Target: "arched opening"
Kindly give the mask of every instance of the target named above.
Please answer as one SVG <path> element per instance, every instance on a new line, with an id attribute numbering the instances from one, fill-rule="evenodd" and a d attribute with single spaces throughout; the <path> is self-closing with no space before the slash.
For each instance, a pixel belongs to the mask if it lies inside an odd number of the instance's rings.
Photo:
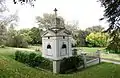
<path id="1" fill-rule="evenodd" d="M 49 43 L 47 46 L 47 49 L 51 49 L 51 45 Z"/>
<path id="2" fill-rule="evenodd" d="M 48 44 L 47 47 L 47 54 L 48 56 L 52 56 L 53 55 L 52 50 L 52 48 L 50 44 Z"/>
<path id="3" fill-rule="evenodd" d="M 61 56 L 65 56 L 67 53 L 67 45 L 63 43 L 61 47 Z"/>
<path id="4" fill-rule="evenodd" d="M 65 39 L 65 36 L 63 36 L 63 39 Z"/>
<path id="5" fill-rule="evenodd" d="M 63 44 L 62 47 L 62 49 L 65 49 L 66 48 L 66 44 Z"/>

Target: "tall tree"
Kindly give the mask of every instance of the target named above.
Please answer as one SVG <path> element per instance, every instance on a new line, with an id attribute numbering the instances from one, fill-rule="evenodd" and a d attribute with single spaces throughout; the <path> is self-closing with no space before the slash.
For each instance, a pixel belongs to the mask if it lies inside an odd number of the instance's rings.
<path id="1" fill-rule="evenodd" d="M 105 7 L 104 14 L 104 18 L 101 18 L 101 20 L 106 19 L 107 19 L 107 20 L 109 23 L 109 27 L 107 31 L 109 31 L 109 33 L 115 33 L 112 31 L 115 31 L 120 28 L 120 0 L 98 0 L 100 1 L 102 6 Z"/>
<path id="2" fill-rule="evenodd" d="M 108 39 L 108 35 L 103 33 L 98 32 L 96 33 L 90 33 L 86 38 L 87 43 L 88 41 L 88 46 L 91 47 L 105 47 L 107 44 Z"/>
<path id="3" fill-rule="evenodd" d="M 87 35 L 88 35 L 90 34 L 86 31 L 82 30 L 78 30 L 76 34 L 75 32 L 75 36 L 74 34 L 73 37 L 76 41 L 76 46 L 83 47 L 87 46 L 86 39 Z"/>
<path id="4" fill-rule="evenodd" d="M 6 36 L 7 31 L 6 26 L 7 26 L 15 21 L 17 21 L 18 18 L 16 14 L 10 15 L 5 15 L 4 12 L 8 13 L 10 11 L 7 10 L 7 6 L 5 4 L 5 0 L 0 0 L 0 40 L 1 44 L 0 45 L 4 44 L 6 40 L 6 38 L 7 34 Z"/>
<path id="5" fill-rule="evenodd" d="M 111 40 L 107 48 L 107 50 L 113 50 L 117 52 L 119 51 L 120 53 L 120 48 L 119 50 L 120 46 L 119 42 L 120 40 L 120 0 L 98 0 L 100 1 L 102 6 L 105 7 L 104 16 L 104 18 L 101 18 L 101 20 L 106 19 L 107 19 L 107 20 L 109 23 L 109 28 L 105 31 L 108 31 L 112 39 Z"/>
<path id="6" fill-rule="evenodd" d="M 104 29 L 104 27 L 100 26 L 99 24 L 98 26 L 94 26 L 86 28 L 86 31 L 90 33 L 95 32 L 102 32 Z"/>
<path id="7" fill-rule="evenodd" d="M 53 25 L 55 21 L 55 15 L 53 14 L 49 14 L 45 13 L 44 15 L 43 13 L 43 17 L 37 16 L 36 19 L 37 23 L 39 26 L 39 28 L 43 29 L 43 28 L 47 29 L 52 26 L 53 26 Z M 60 25 L 63 26 L 64 26 L 64 19 L 63 18 L 59 16 L 61 22 Z"/>
<path id="8" fill-rule="evenodd" d="M 40 29 L 48 29 L 50 27 L 54 26 L 55 20 L 55 15 L 54 14 L 50 14 L 46 13 L 42 15 L 44 16 L 42 17 L 38 16 L 36 17 L 36 21 L 39 26 Z M 59 16 L 58 17 L 60 20 L 60 26 L 63 27 L 64 27 L 68 30 L 73 31 L 71 32 L 76 32 L 78 24 L 78 23 L 76 20 L 74 23 L 70 24 L 69 23 L 65 24 L 65 22 L 63 21 L 65 21 L 63 17 Z"/>
<path id="9" fill-rule="evenodd" d="M 38 29 L 40 28 L 34 27 L 30 29 L 31 33 L 30 31 L 29 35 L 32 39 L 31 44 L 41 44 L 42 42 L 41 34 L 42 30 Z"/>
<path id="10" fill-rule="evenodd" d="M 7 37 L 7 41 L 6 45 L 10 47 L 18 47 L 23 48 L 24 46 L 24 48 L 28 47 L 28 45 L 27 41 L 24 37 L 23 34 L 20 33 L 20 31 L 16 31 L 12 25 L 8 28 Z"/>

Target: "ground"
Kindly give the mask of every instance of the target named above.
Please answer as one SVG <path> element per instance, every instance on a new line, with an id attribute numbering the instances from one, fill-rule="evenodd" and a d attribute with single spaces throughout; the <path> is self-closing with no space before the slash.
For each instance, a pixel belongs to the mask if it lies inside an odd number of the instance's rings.
<path id="1" fill-rule="evenodd" d="M 120 78 L 120 73 L 119 75 L 120 69 L 120 65 L 118 65 L 110 63 L 101 63 L 101 64 L 90 67 L 83 70 L 80 70 L 73 73 L 65 74 L 53 74 L 52 72 L 40 70 L 40 69 L 33 68 L 19 62 L 15 61 L 13 57 L 14 57 L 14 55 L 15 49 L 11 48 L 6 48 L 4 49 L 0 48 L 0 78 Z"/>
<path id="2" fill-rule="evenodd" d="M 119 61 L 120 63 L 120 54 L 107 53 L 105 50 L 105 48 L 93 47 L 94 48 L 84 47 L 78 47 L 79 51 L 81 48 L 82 51 L 87 52 L 96 52 L 97 50 L 101 50 L 101 58 L 106 59 L 112 60 L 115 61 Z"/>

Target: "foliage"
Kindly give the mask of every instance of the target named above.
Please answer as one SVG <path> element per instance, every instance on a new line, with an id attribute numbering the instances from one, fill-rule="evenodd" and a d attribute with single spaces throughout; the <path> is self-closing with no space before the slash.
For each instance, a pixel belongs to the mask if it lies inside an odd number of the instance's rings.
<path id="1" fill-rule="evenodd" d="M 22 47 L 20 48 L 24 47 L 24 48 L 28 47 L 28 44 L 33 44 L 31 45 L 38 44 L 42 44 L 42 39 L 40 33 L 41 35 L 42 30 L 38 30 L 40 29 L 36 27 L 34 27 L 30 29 L 26 29 L 16 30 L 15 31 L 14 26 L 10 26 L 8 29 L 7 36 L 7 44 L 6 42 L 7 46 L 16 47 Z"/>
<path id="2" fill-rule="evenodd" d="M 87 46 L 86 39 L 86 38 L 89 33 L 86 31 L 82 30 L 78 30 L 74 36 L 73 37 L 76 41 L 76 46 L 78 47 L 82 46 L 80 47 Z"/>
<path id="3" fill-rule="evenodd" d="M 34 50 L 40 52 L 40 48 L 37 48 Z"/>
<path id="4" fill-rule="evenodd" d="M 43 18 L 39 16 L 36 17 L 36 20 L 39 26 L 39 28 L 44 29 L 44 28 L 47 29 L 52 26 L 53 26 L 53 25 L 55 21 L 55 15 L 53 14 L 49 14 L 45 13 L 44 15 L 43 13 Z M 64 19 L 63 18 L 59 16 L 59 17 L 61 21 L 60 26 L 64 26 Z"/>
<path id="5" fill-rule="evenodd" d="M 104 30 L 104 27 L 103 27 L 99 25 L 98 26 L 94 26 L 86 28 L 86 30 L 88 33 L 101 32 Z"/>
<path id="6" fill-rule="evenodd" d="M 102 33 L 90 33 L 86 38 L 87 43 L 88 41 L 88 46 L 91 47 L 105 47 L 107 44 L 108 36 L 106 34 Z"/>
<path id="7" fill-rule="evenodd" d="M 30 33 L 33 32 L 29 30 L 31 29 L 23 29 L 19 30 L 19 32 L 24 39 L 26 41 L 28 42 L 26 43 L 31 43 L 33 39 L 31 38 Z"/>
<path id="8" fill-rule="evenodd" d="M 120 0 L 98 0 L 100 1 L 102 6 L 105 8 L 104 13 L 104 18 L 103 18 L 100 20 L 106 19 L 107 19 L 107 20 L 109 23 L 109 27 L 106 31 L 106 32 L 110 32 L 109 33 L 112 38 L 112 41 L 111 39 L 109 46 L 108 44 L 107 50 L 109 50 L 111 52 L 119 53 L 119 49 L 120 51 L 119 46 L 120 48 L 119 39 L 120 39 L 119 35 L 115 35 L 120 33 L 117 32 L 120 31 Z"/>
<path id="9" fill-rule="evenodd" d="M 81 57 L 82 56 L 71 56 L 73 57 L 65 58 L 61 61 L 60 67 L 60 71 L 61 73 L 65 73 L 67 70 L 74 69 L 76 70 L 78 66 L 79 67 L 81 65 L 83 65 L 83 61 Z"/>
<path id="10" fill-rule="evenodd" d="M 40 55 L 38 55 L 35 53 L 29 53 L 31 54 L 19 51 L 16 51 L 15 54 L 15 60 L 19 61 L 20 62 L 24 63 L 32 67 L 38 67 L 49 70 L 52 70 L 52 62 L 49 60 L 44 58 Z"/>
<path id="11" fill-rule="evenodd" d="M 6 36 L 7 30 L 5 26 L 1 25 L 0 26 L 0 45 L 5 45 L 7 37 L 6 39 Z"/>
<path id="12" fill-rule="evenodd" d="M 53 62 L 48 59 L 44 58 L 43 57 L 40 65 L 39 68 L 40 66 L 40 68 L 52 71 L 53 69 Z"/>
<path id="13" fill-rule="evenodd" d="M 42 44 L 42 40 L 41 35 L 42 30 L 41 30 L 38 28 L 36 27 L 34 27 L 30 29 L 29 37 L 30 36 L 32 40 L 30 43 L 33 45 L 34 44 Z"/>
<path id="14" fill-rule="evenodd" d="M 120 53 L 120 31 L 119 29 L 115 35 L 114 33 L 114 35 L 111 40 L 110 42 L 109 40 L 109 43 L 106 49 L 108 51 L 112 53 Z"/>
<path id="15" fill-rule="evenodd" d="M 44 15 L 43 13 L 43 17 L 37 16 L 36 18 L 37 24 L 38 24 L 40 29 L 45 30 L 43 29 L 47 29 L 54 26 L 55 24 L 55 14 L 49 14 L 45 13 Z M 73 21 L 70 25 L 70 23 L 65 24 L 65 22 L 63 21 L 65 21 L 63 17 L 59 16 L 56 17 L 60 20 L 60 24 L 57 26 L 63 27 L 67 28 L 66 29 L 71 31 L 74 32 L 77 30 L 78 22 L 79 21 Z"/>
<path id="16" fill-rule="evenodd" d="M 1 45 L 0 48 L 5 48 L 5 45 Z"/>
<path id="17" fill-rule="evenodd" d="M 120 0 L 98 0 L 102 3 L 100 4 L 105 8 L 104 13 L 104 18 L 101 18 L 101 20 L 106 19 L 107 19 L 107 20 L 109 23 L 109 27 L 107 31 L 109 31 L 109 33 L 113 33 L 113 31 L 115 31 L 120 28 Z"/>
<path id="18" fill-rule="evenodd" d="M 32 7 L 36 6 L 34 4 L 36 0 L 28 0 L 30 1 L 26 0 L 13 0 L 14 5 L 15 4 L 19 4 L 20 2 L 21 5 L 25 4 L 23 5 L 28 4 Z"/>
<path id="19" fill-rule="evenodd" d="M 24 35 L 21 35 L 18 31 L 14 30 L 14 27 L 10 27 L 7 34 L 7 41 L 6 45 L 12 47 L 14 47 L 27 48 L 28 46 L 27 40 L 26 42 L 23 36 Z"/>
<path id="20" fill-rule="evenodd" d="M 6 26 L 10 25 L 17 22 L 18 20 L 18 18 L 17 13 L 13 14 L 9 14 L 8 8 L 7 7 L 5 3 L 6 0 L 1 0 L 0 3 L 0 45 L 5 45 L 6 44 L 7 36 L 7 30 Z M 7 14 L 4 14 L 5 13 Z"/>

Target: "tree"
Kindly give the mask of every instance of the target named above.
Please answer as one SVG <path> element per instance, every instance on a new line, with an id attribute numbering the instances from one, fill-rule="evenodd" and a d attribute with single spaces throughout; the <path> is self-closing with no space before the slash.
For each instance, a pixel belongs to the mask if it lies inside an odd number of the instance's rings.
<path id="1" fill-rule="evenodd" d="M 75 32 L 73 37 L 76 41 L 76 46 L 80 46 L 78 47 L 83 46 L 81 47 L 85 46 L 83 47 L 87 46 L 86 39 L 87 35 L 88 35 L 90 34 L 86 31 L 82 30 L 78 30 L 76 33 Z"/>
<path id="2" fill-rule="evenodd" d="M 108 36 L 107 35 L 103 33 L 98 32 L 96 33 L 90 33 L 86 38 L 87 43 L 88 41 L 88 46 L 91 47 L 105 47 L 107 44 Z"/>
<path id="3" fill-rule="evenodd" d="M 26 42 L 27 40 L 27 44 L 28 42 L 30 44 L 32 41 L 33 40 L 30 35 L 31 34 L 31 30 L 29 29 L 22 29 L 20 30 L 19 31 L 19 32 Z"/>
<path id="4" fill-rule="evenodd" d="M 11 25 L 8 29 L 7 36 L 7 40 L 6 45 L 10 47 L 14 47 L 27 48 L 28 47 L 28 43 L 27 42 L 23 36 L 20 32 L 15 30 L 14 28 L 15 27 Z"/>
<path id="5" fill-rule="evenodd" d="M 48 29 L 50 27 L 54 26 L 55 22 L 55 15 L 53 14 L 49 14 L 45 13 L 44 15 L 43 13 L 43 17 L 37 16 L 36 18 L 37 24 L 38 24 L 40 29 Z M 78 22 L 75 21 L 74 23 L 70 24 L 69 23 L 65 24 L 64 22 L 64 18 L 60 16 L 56 17 L 59 18 L 60 21 L 60 25 L 58 26 L 64 27 L 71 32 L 72 32 L 72 33 L 73 38 L 78 30 L 77 27 L 78 26 Z"/>
<path id="6" fill-rule="evenodd" d="M 34 2 L 37 0 L 13 0 L 13 3 L 16 4 L 20 3 L 21 5 L 25 4 L 29 4 L 30 6 L 34 7 Z"/>
<path id="7" fill-rule="evenodd" d="M 107 20 L 109 23 L 109 28 L 106 30 L 110 32 L 108 33 L 116 33 L 112 31 L 115 31 L 120 28 L 120 0 L 98 0 L 100 1 L 102 6 L 105 8 L 104 13 L 105 11 L 104 16 L 105 17 L 100 19 L 100 20 L 107 19 Z"/>
<path id="8" fill-rule="evenodd" d="M 107 19 L 107 20 L 109 23 L 109 27 L 106 31 L 107 33 L 108 31 L 112 39 L 109 43 L 110 43 L 106 49 L 110 51 L 111 50 L 116 51 L 114 52 L 118 52 L 120 49 L 120 43 L 119 45 L 120 36 L 119 38 L 120 34 L 119 36 L 120 30 L 120 0 L 98 0 L 102 3 L 101 4 L 105 9 L 104 13 L 104 17 L 99 20 Z"/>
<path id="9" fill-rule="evenodd" d="M 5 45 L 6 39 L 6 35 L 7 37 L 6 32 L 7 34 L 7 30 L 6 26 L 10 25 L 10 24 L 15 22 L 15 20 L 16 22 L 18 18 L 16 14 L 10 15 L 6 16 L 8 15 L 4 15 L 4 12 L 9 12 L 7 9 L 6 5 L 5 4 L 5 0 L 0 0 L 0 45 Z"/>
<path id="10" fill-rule="evenodd" d="M 5 45 L 6 41 L 7 37 L 6 39 L 7 30 L 5 26 L 1 25 L 0 26 L 0 45 Z"/>
<path id="11" fill-rule="evenodd" d="M 120 55 L 120 30 L 117 30 L 113 37 L 111 37 L 111 40 L 110 40 L 108 45 L 106 49 L 108 51 L 112 53 L 119 53 Z"/>
<path id="12" fill-rule="evenodd" d="M 86 28 L 86 31 L 90 33 L 95 32 L 101 32 L 105 29 L 101 26 L 99 24 L 98 26 L 94 26 Z"/>
<path id="13" fill-rule="evenodd" d="M 53 25 L 55 21 L 55 15 L 53 14 L 49 14 L 45 13 L 44 15 L 43 13 L 43 18 L 39 16 L 36 17 L 37 24 L 39 25 L 39 28 L 44 29 L 48 29 L 50 27 L 55 26 Z M 63 18 L 59 16 L 60 20 L 61 21 L 60 26 L 64 26 L 64 19 Z"/>
<path id="14" fill-rule="evenodd" d="M 38 16 L 36 17 L 36 21 L 39 26 L 40 29 L 48 29 L 50 27 L 54 26 L 55 22 L 55 14 L 49 14 L 45 13 L 44 15 L 43 13 L 43 17 Z M 70 23 L 65 24 L 64 22 L 64 18 L 60 16 L 56 17 L 59 18 L 60 22 L 60 25 L 58 26 L 64 27 L 68 30 L 72 32 L 76 32 L 77 31 L 78 21 L 73 22 L 75 23 L 69 24 Z M 73 34 L 74 36 L 74 33 Z"/>
<path id="15" fill-rule="evenodd" d="M 34 27 L 30 29 L 30 31 L 29 35 L 32 39 L 31 44 L 42 44 L 42 40 L 41 35 L 42 30 L 41 30 L 38 28 Z"/>

